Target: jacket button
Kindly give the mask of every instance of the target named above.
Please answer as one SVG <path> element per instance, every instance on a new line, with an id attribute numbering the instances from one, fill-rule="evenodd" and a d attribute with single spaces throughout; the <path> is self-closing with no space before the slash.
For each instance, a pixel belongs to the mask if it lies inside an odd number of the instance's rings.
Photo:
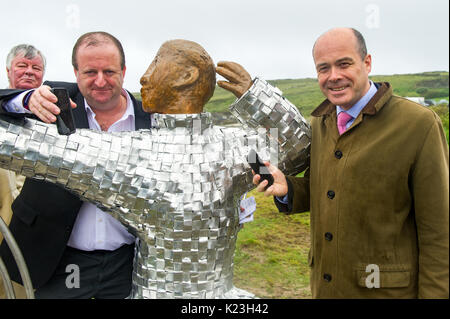
<path id="1" fill-rule="evenodd" d="M 343 155 L 343 153 L 339 150 L 335 151 L 335 154 L 334 154 L 337 159 L 341 159 Z"/>
<path id="2" fill-rule="evenodd" d="M 324 273 L 323 278 L 326 282 L 330 282 L 332 280 L 332 276 L 329 274 L 325 274 Z"/>
<path id="3" fill-rule="evenodd" d="M 335 196 L 335 192 L 331 190 L 330 189 L 327 193 L 327 195 L 329 199 L 333 199 Z"/>
<path id="4" fill-rule="evenodd" d="M 333 237 L 332 233 L 327 232 L 326 234 L 325 232 L 325 238 L 327 241 L 331 241 L 333 238 Z"/>

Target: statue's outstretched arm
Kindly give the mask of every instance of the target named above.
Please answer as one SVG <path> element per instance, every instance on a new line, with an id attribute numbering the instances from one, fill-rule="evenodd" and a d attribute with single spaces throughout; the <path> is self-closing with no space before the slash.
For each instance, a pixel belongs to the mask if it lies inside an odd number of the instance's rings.
<path id="1" fill-rule="evenodd" d="M 309 163 L 309 159 L 311 136 L 311 130 L 309 124 L 294 105 L 281 95 L 281 91 L 262 79 L 255 78 L 253 85 L 234 103 L 230 107 L 231 112 L 246 128 L 249 132 L 247 135 L 249 147 L 253 147 L 266 160 L 270 160 L 271 163 L 276 166 L 287 175 L 295 175 L 306 169 Z M 265 139 L 265 142 L 261 146 L 260 141 Z"/>
<path id="2" fill-rule="evenodd" d="M 17 172 L 28 177 L 54 183 L 78 195 L 82 200 L 91 202 L 104 209 L 114 211 L 116 215 L 131 210 L 146 208 L 150 206 L 152 200 L 156 200 L 162 195 L 149 184 L 149 176 L 159 161 L 153 161 L 150 150 L 153 145 L 152 136 L 148 130 L 129 132 L 108 133 L 79 128 L 74 134 L 67 136 L 58 134 L 56 125 L 45 123 L 31 119 L 19 119 L 0 114 L 0 167 Z"/>
<path id="3" fill-rule="evenodd" d="M 0 118 L 0 166 L 27 176 L 55 183 L 75 193 L 83 200 L 92 202 L 102 207 L 120 213 L 132 210 L 154 209 L 160 211 L 177 202 L 168 195 L 172 193 L 178 195 L 185 191 L 183 180 L 173 180 L 173 168 L 162 166 L 176 162 L 173 154 L 178 153 L 178 157 L 185 153 L 177 150 L 184 145 L 170 145 L 167 135 L 152 135 L 149 129 L 133 132 L 108 133 L 82 129 L 69 136 L 58 135 L 56 126 L 27 119 L 20 123 Z M 281 96 L 274 87 L 264 81 L 256 79 L 253 85 L 230 109 L 246 127 L 235 134 L 226 134 L 228 130 L 223 130 L 223 135 L 214 137 L 217 145 L 222 144 L 226 153 L 234 159 L 237 152 L 243 153 L 253 146 L 264 157 L 274 163 L 286 174 L 296 174 L 305 169 L 309 158 L 310 130 L 309 125 L 294 106 Z M 239 161 L 224 162 L 220 161 L 209 167 L 207 179 L 212 181 L 223 172 L 225 183 L 213 183 L 212 192 L 223 196 L 211 196 L 224 199 L 230 186 L 241 194 L 252 186 L 250 168 L 245 162 L 245 154 L 241 154 Z M 242 136 L 244 140 L 242 144 L 236 143 L 236 138 Z M 165 154 L 168 158 L 163 161 L 161 156 Z M 179 167 L 180 172 L 184 172 L 184 167 Z M 244 180 L 238 177 L 245 176 Z M 190 151 L 196 152 L 195 148 Z"/>

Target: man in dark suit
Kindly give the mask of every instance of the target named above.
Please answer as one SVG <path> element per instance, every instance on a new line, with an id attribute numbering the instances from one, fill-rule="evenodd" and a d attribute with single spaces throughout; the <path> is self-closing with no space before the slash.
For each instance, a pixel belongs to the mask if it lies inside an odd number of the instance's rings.
<path id="1" fill-rule="evenodd" d="M 13 216 L 10 225 L 10 229 L 22 251 L 29 270 L 37 298 L 125 298 L 130 294 L 135 238 L 126 228 L 113 218 L 92 204 L 82 202 L 77 197 L 57 186 L 41 181 L 27 179 L 20 194 L 12 204 Z M 151 128 L 151 115 L 143 112 L 141 102 L 135 100 L 131 94 L 122 88 L 126 68 L 124 52 L 121 44 L 116 38 L 106 32 L 93 32 L 82 35 L 74 46 L 72 58 L 77 83 L 45 82 L 43 86 L 33 91 L 9 90 L 0 90 L 0 103 L 3 110 L 10 112 L 24 112 L 33 114 L 43 121 L 49 123 L 57 121 L 55 115 L 61 111 L 54 103 L 58 100 L 50 91 L 51 87 L 64 87 L 68 89 L 72 105 L 76 128 L 88 128 L 106 131 L 119 131 Z M 7 245 L 3 244 L 0 248 L 1 255 L 13 280 L 21 283 L 20 275 Z"/>

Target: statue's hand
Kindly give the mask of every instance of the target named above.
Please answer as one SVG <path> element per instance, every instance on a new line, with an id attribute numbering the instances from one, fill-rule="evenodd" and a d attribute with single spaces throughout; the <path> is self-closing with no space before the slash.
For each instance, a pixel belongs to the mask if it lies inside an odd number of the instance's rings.
<path id="1" fill-rule="evenodd" d="M 234 62 L 222 61 L 217 64 L 216 71 L 217 73 L 227 79 L 230 82 L 224 81 L 218 81 L 217 84 L 221 87 L 231 92 L 238 98 L 239 98 L 250 88 L 253 83 L 250 75 L 242 66 Z"/>

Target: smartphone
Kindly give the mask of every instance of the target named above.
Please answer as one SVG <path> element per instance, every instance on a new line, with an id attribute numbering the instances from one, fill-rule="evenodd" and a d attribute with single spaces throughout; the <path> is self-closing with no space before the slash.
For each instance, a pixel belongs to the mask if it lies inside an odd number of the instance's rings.
<path id="1" fill-rule="evenodd" d="M 56 121 L 57 128 L 59 134 L 64 135 L 70 135 L 76 131 L 72 110 L 68 93 L 67 89 L 59 87 L 51 88 L 52 93 L 56 96 L 58 100 L 56 104 L 60 109 L 61 111 L 59 115 L 56 115 L 57 120 Z"/>
<path id="2" fill-rule="evenodd" d="M 268 180 L 268 185 L 264 188 L 266 189 L 273 184 L 274 180 L 272 174 L 269 173 L 268 169 L 264 164 L 256 152 L 252 149 L 250 149 L 249 154 L 247 158 L 247 160 L 249 164 L 255 173 L 260 175 L 260 182 L 265 181 L 263 180 Z"/>

